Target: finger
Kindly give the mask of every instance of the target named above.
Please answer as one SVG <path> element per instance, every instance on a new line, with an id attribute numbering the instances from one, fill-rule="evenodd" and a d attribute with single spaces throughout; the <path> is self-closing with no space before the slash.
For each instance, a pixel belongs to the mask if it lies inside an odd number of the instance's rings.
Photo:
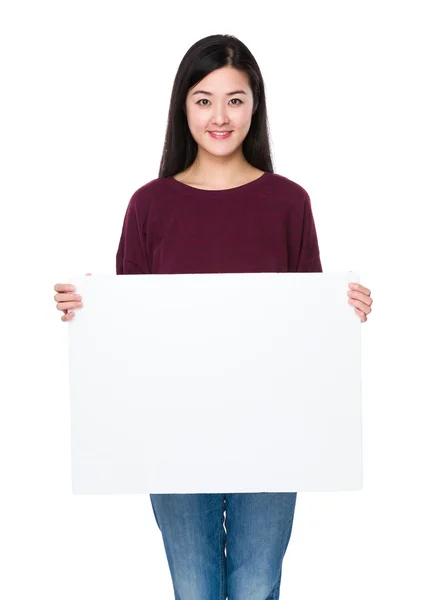
<path id="1" fill-rule="evenodd" d="M 58 302 L 55 307 L 59 310 L 63 311 L 66 313 L 67 309 L 71 309 L 75 308 L 82 307 L 82 301 L 76 301 L 72 302 Z"/>
<path id="2" fill-rule="evenodd" d="M 355 307 L 361 309 L 361 310 L 364 314 L 368 314 L 370 313 L 372 309 L 366 304 L 353 298 L 349 298 L 348 302 L 354 306 Z"/>
<path id="3" fill-rule="evenodd" d="M 358 316 L 360 316 L 361 320 L 361 322 L 366 322 L 367 320 L 367 316 L 363 312 L 356 308 L 355 307 L 355 311 Z"/>
<path id="4" fill-rule="evenodd" d="M 371 296 L 371 291 L 367 288 L 361 285 L 360 283 L 356 282 L 352 282 L 348 284 L 351 289 L 357 291 L 359 291 L 369 296 Z"/>
<path id="5" fill-rule="evenodd" d="M 55 283 L 54 289 L 55 291 L 60 292 L 68 292 L 75 291 L 76 287 L 71 284 L 67 284 L 60 283 L 56 284 Z"/>
<path id="6" fill-rule="evenodd" d="M 71 294 L 65 293 L 58 293 L 54 295 L 54 300 L 57 302 L 80 301 L 82 298 L 80 294 L 70 293 Z"/>
<path id="7" fill-rule="evenodd" d="M 347 293 L 349 297 L 360 300 L 366 304 L 366 305 L 371 306 L 373 302 L 373 299 L 365 294 L 361 292 L 353 291 L 348 291 Z"/>
<path id="8" fill-rule="evenodd" d="M 69 311 L 71 312 L 65 311 L 68 314 L 64 314 L 61 316 L 61 320 L 63 321 L 67 321 L 72 319 L 75 315 L 75 311 Z"/>
<path id="9" fill-rule="evenodd" d="M 70 284 L 57 283 L 54 287 L 54 290 L 58 292 L 63 292 L 75 291 L 75 289 L 76 289 L 74 285 Z M 93 274 L 89 273 L 86 273 L 86 276 L 90 276 Z"/>

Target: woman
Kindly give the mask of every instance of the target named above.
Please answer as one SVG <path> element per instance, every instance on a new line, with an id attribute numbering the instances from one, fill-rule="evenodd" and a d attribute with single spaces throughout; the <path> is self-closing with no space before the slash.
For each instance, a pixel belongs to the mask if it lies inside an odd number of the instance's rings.
<path id="1" fill-rule="evenodd" d="M 213 35 L 200 40 L 189 49 L 179 66 L 172 91 L 166 136 L 158 178 L 147 183 L 133 194 L 126 212 L 116 259 L 116 274 L 272 272 L 323 272 L 309 195 L 299 184 L 273 172 L 267 126 L 267 115 L 263 81 L 258 65 L 246 46 L 233 36 Z M 297 495 L 296 493 L 150 494 L 155 520 L 162 534 L 176 599 L 188 600 L 230 600 L 277 600 L 279 596 L 283 558 L 290 538 Z M 347 292 L 357 315 L 365 322 L 372 303 L 370 290 L 355 282 Z M 68 321 L 76 314 L 68 309 L 78 307 L 73 285 L 55 284 L 57 309 L 64 311 L 61 320 Z"/>

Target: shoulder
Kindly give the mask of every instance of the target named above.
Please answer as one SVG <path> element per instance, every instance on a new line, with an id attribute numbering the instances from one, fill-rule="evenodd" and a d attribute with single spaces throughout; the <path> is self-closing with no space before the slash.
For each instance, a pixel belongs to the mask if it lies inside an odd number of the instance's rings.
<path id="1" fill-rule="evenodd" d="M 302 214 L 306 205 L 310 205 L 310 198 L 305 188 L 298 183 L 284 175 L 273 173 L 269 180 L 269 184 L 271 187 L 272 194 L 280 200 L 285 205 L 286 209 L 290 212 L 294 211 L 298 214 Z"/>
<path id="2" fill-rule="evenodd" d="M 271 180 L 274 187 L 285 194 L 287 198 L 294 199 L 298 198 L 303 199 L 308 195 L 306 190 L 298 183 L 288 177 L 281 174 L 273 173 Z"/>
<path id="3" fill-rule="evenodd" d="M 168 186 L 168 179 L 163 177 L 159 178 L 155 178 L 144 184 L 140 187 L 134 192 L 132 197 L 134 197 L 137 199 L 150 198 L 158 194 L 163 192 Z"/>
<path id="4" fill-rule="evenodd" d="M 165 177 L 152 179 L 135 190 L 132 195 L 129 202 L 129 208 L 133 209 L 138 213 L 149 211 L 152 205 L 156 203 L 158 199 L 164 198 L 165 194 L 169 189 L 169 182 Z"/>

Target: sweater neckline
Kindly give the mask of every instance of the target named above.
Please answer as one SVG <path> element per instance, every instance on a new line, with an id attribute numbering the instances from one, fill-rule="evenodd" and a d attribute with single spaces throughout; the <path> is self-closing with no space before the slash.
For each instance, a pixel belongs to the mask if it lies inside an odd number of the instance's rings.
<path id="1" fill-rule="evenodd" d="M 172 176 L 165 178 L 177 189 L 178 189 L 199 195 L 204 194 L 213 194 L 217 195 L 222 194 L 230 194 L 239 191 L 247 190 L 258 185 L 266 179 L 271 173 L 265 170 L 264 173 L 257 178 L 247 183 L 230 188 L 216 189 L 204 189 L 191 186 L 177 180 Z"/>

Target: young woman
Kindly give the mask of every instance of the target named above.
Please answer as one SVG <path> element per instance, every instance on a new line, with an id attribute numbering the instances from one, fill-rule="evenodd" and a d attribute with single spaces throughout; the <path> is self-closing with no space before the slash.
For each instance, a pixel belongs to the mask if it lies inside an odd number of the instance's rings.
<path id="1" fill-rule="evenodd" d="M 172 92 L 165 143 L 158 177 L 138 189 L 129 200 L 116 257 L 116 274 L 272 272 L 323 272 L 309 194 L 299 184 L 273 172 L 268 133 L 264 84 L 258 65 L 247 47 L 232 35 L 212 35 L 197 42 L 187 52 L 178 68 Z M 162 535 L 177 600 L 225 600 L 228 594 L 229 600 L 278 600 L 283 560 L 290 538 L 297 495 L 296 493 L 159 494 L 150 495 L 155 518 Z M 57 309 L 63 311 L 62 320 L 68 322 L 76 313 L 67 309 L 79 307 L 73 285 L 55 284 Z M 371 291 L 358 283 L 349 284 L 349 300 L 363 323 L 372 303 Z"/>

